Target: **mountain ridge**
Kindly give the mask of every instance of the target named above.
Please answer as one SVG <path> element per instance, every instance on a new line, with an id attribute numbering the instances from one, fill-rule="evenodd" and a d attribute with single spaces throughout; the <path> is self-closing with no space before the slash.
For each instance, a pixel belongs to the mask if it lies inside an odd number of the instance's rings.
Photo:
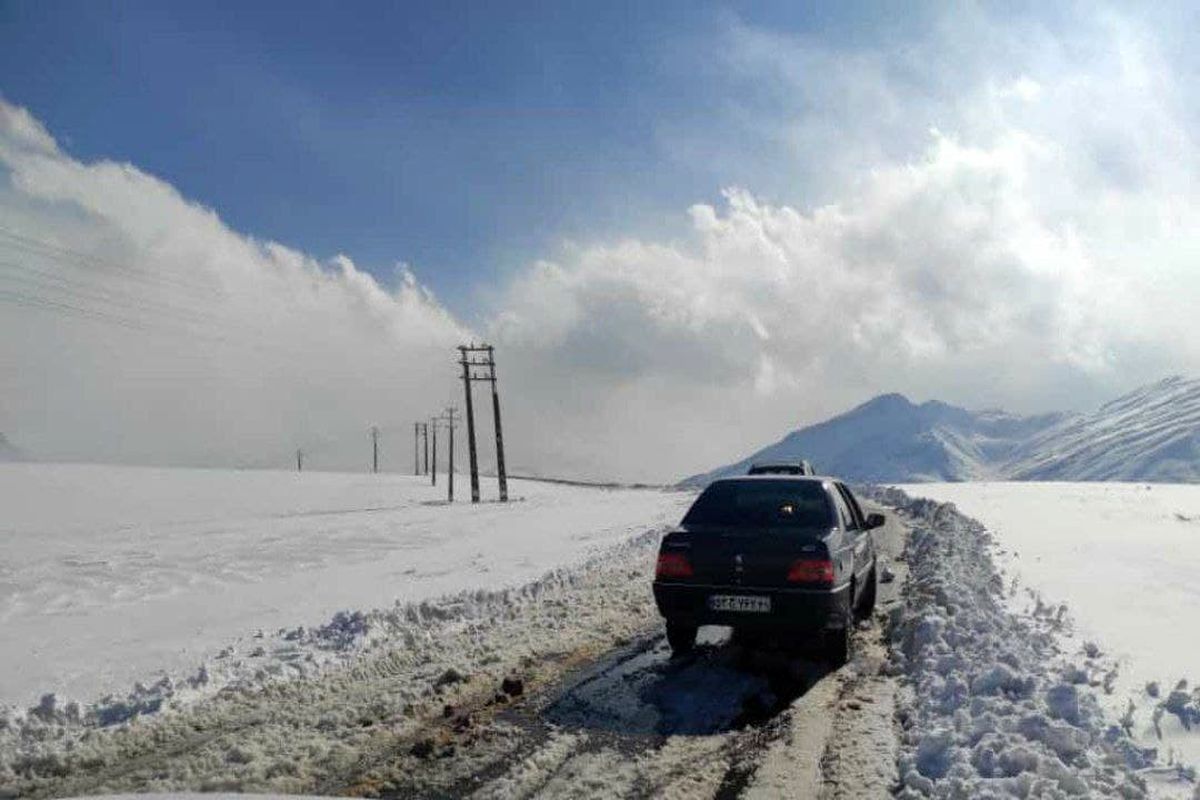
<path id="1" fill-rule="evenodd" d="M 796 430 L 739 461 L 685 479 L 680 485 L 698 486 L 727 475 L 743 474 L 753 461 L 809 459 L 822 471 L 856 481 L 905 483 L 991 479 L 1089 481 L 1151 480 L 1200 483 L 1200 380 L 1172 376 L 1127 393 L 1088 413 L 1068 412 L 1021 416 L 996 409 L 973 411 L 933 399 L 917 404 L 900 393 L 884 393 L 830 419 Z"/>

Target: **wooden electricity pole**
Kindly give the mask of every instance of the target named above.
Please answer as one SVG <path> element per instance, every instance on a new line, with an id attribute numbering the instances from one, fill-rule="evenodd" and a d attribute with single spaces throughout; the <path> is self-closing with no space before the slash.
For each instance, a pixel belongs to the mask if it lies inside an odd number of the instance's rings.
<path id="1" fill-rule="evenodd" d="M 414 423 L 414 475 L 420 475 L 420 461 L 419 457 L 420 449 L 420 423 Z"/>
<path id="2" fill-rule="evenodd" d="M 430 423 L 425 423 L 432 426 L 432 460 L 430 472 L 431 476 L 431 485 L 436 486 L 437 462 L 437 439 L 438 419 L 436 416 L 431 418 Z"/>
<path id="3" fill-rule="evenodd" d="M 500 502 L 507 502 L 508 498 L 501 420 L 500 406 L 498 396 L 495 367 L 494 348 L 488 344 L 487 349 L 487 361 L 489 369 L 489 375 L 492 393 L 496 447 L 497 468 Z"/>
<path id="4" fill-rule="evenodd" d="M 453 406 L 448 406 L 445 412 L 445 417 L 448 433 L 448 470 L 447 474 L 448 494 L 448 502 L 453 502 L 454 498 L 454 432 L 457 419 L 456 415 L 457 409 Z"/>
<path id="5" fill-rule="evenodd" d="M 429 470 L 429 432 L 428 423 L 421 423 L 423 435 L 424 451 L 424 474 L 428 474 Z"/>
<path id="6" fill-rule="evenodd" d="M 473 343 L 466 346 L 459 346 L 463 376 L 466 405 L 466 420 L 467 424 L 472 486 L 472 502 L 479 502 L 478 471 L 475 441 L 471 381 L 487 381 L 491 382 L 496 443 L 497 470 L 500 498 L 500 502 L 507 502 L 508 497 L 499 401 L 498 397 L 495 368 L 494 348 L 489 344 L 477 345 Z M 471 368 L 486 368 L 487 372 L 473 372 Z M 481 354 L 481 358 L 472 358 L 476 354 Z"/>
<path id="7" fill-rule="evenodd" d="M 379 467 L 379 451 L 378 447 L 379 439 L 379 428 L 376 426 L 371 426 L 370 431 L 372 442 L 372 473 L 378 473 Z"/>
<path id="8" fill-rule="evenodd" d="M 300 472 L 303 470 L 303 453 L 302 449 L 296 449 L 296 459 L 297 471 Z"/>
<path id="9" fill-rule="evenodd" d="M 468 447 L 471 493 L 471 503 L 478 503 L 480 499 L 476 442 L 474 423 L 471 383 L 472 378 L 470 370 L 471 362 L 468 356 L 470 349 L 466 346 L 459 346 L 461 358 L 460 362 L 462 366 L 465 397 L 466 420 L 468 436 Z"/>

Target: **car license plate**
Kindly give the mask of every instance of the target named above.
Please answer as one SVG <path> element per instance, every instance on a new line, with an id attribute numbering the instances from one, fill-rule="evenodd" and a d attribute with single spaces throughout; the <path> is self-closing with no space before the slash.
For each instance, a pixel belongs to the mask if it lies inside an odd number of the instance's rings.
<path id="1" fill-rule="evenodd" d="M 769 613 L 771 609 L 771 597 L 718 595 L 713 595 L 708 597 L 708 606 L 710 610 L 715 611 L 758 613 Z"/>

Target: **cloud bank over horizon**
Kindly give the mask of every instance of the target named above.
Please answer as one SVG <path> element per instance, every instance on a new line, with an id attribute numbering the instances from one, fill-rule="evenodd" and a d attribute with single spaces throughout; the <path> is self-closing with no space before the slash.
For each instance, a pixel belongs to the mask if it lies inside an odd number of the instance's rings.
<path id="1" fill-rule="evenodd" d="M 281 466 L 291 462 L 295 447 L 309 451 L 311 463 L 344 463 L 344 449 L 365 440 L 367 426 L 385 420 L 420 418 L 450 398 L 454 385 L 444 355 L 469 333 L 405 270 L 401 269 L 395 290 L 388 291 L 341 256 L 323 264 L 275 242 L 261 242 L 229 230 L 213 211 L 189 202 L 167 184 L 127 164 L 78 162 L 66 154 L 28 111 L 0 102 L 0 161 L 9 173 L 0 194 L 0 289 L 4 390 L 0 395 L 0 417 L 9 435 L 40 457 L 206 465 Z"/>
<path id="2" fill-rule="evenodd" d="M 774 200 L 753 186 L 727 188 L 720 203 L 693 205 L 686 235 L 566 244 L 488 291 L 480 320 L 458 320 L 403 266 L 388 288 L 341 256 L 323 264 L 283 245 L 247 237 L 135 165 L 77 161 L 24 109 L 0 102 L 0 430 L 43 457 L 197 464 L 287 465 L 296 446 L 311 451 L 316 466 L 361 466 L 367 425 L 387 427 L 393 470 L 409 468 L 411 421 L 460 398 L 452 348 L 475 335 L 497 344 L 509 458 L 514 470 L 663 481 L 701 470 L 884 391 L 1025 412 L 1089 407 L 1137 384 L 1200 368 L 1200 278 L 1193 259 L 1200 246 L 1200 164 L 1189 97 L 1166 46 L 1148 24 L 1098 11 L 1068 37 L 1027 22 L 949 19 L 923 42 L 868 56 L 730 23 L 716 51 L 727 79 L 758 87 L 715 119 L 711 139 L 669 123 L 661 130 L 683 158 L 727 156 L 749 127 L 779 145 L 781 173 L 812 177 L 810 206 Z M 481 413 L 481 440 L 490 434 L 487 413 Z"/>

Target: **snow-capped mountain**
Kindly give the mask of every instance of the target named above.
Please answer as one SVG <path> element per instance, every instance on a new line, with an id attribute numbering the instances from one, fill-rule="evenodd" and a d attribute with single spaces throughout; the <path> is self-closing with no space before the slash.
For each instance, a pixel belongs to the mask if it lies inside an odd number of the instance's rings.
<path id="1" fill-rule="evenodd" d="M 911 482 L 992 479 L 1082 481 L 1105 480 L 1138 480 L 1200 482 L 1200 381 L 1173 377 L 1133 392 L 1088 414 L 1052 414 L 1026 417 L 999 411 L 975 412 L 936 401 L 914 404 L 900 394 L 882 395 L 830 420 L 796 431 L 739 462 L 684 480 L 684 485 L 703 485 L 718 477 L 743 473 L 755 461 L 808 459 L 822 472 L 864 482 Z"/>
<path id="2" fill-rule="evenodd" d="M 1134 480 L 1173 482 L 1200 482 L 1200 380 L 1190 380 L 1177 376 L 1139 389 L 1107 404 L 1089 414 L 1074 416 L 1030 438 L 1002 468 L 1005 476 L 1019 480 L 1111 481 Z"/>
<path id="3" fill-rule="evenodd" d="M 999 411 L 974 412 L 936 401 L 914 404 L 900 394 L 885 394 L 823 423 L 801 429 L 739 462 L 683 481 L 688 485 L 701 485 L 722 476 L 744 473 L 752 462 L 808 458 L 819 471 L 865 482 L 955 481 L 995 477 L 995 465 L 1011 458 L 1028 438 L 1063 421 L 1062 415 L 1022 417 Z"/>

